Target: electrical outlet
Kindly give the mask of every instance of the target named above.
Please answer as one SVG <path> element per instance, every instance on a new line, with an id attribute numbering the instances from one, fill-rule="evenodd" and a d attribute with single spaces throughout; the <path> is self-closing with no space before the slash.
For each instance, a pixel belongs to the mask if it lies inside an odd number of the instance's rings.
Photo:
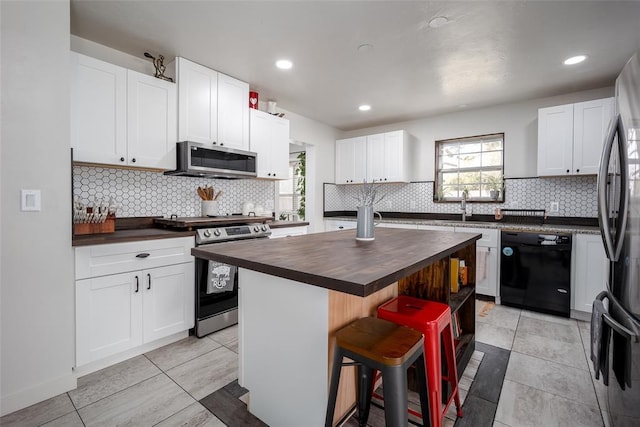
<path id="1" fill-rule="evenodd" d="M 554 201 L 550 203 L 550 212 L 559 212 L 559 203 L 558 201 Z"/>
<path id="2" fill-rule="evenodd" d="M 410 209 L 415 210 L 416 208 L 416 204 L 415 200 L 411 200 L 410 203 Z"/>

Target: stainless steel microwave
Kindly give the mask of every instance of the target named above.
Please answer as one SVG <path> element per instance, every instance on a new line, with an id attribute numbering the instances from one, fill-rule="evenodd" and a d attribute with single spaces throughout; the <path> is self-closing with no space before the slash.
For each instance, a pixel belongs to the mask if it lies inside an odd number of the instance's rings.
<path id="1" fill-rule="evenodd" d="M 177 154 L 176 171 L 166 171 L 165 175 L 198 177 L 235 179 L 242 178 L 251 178 L 257 176 L 256 167 L 257 153 L 218 146 L 207 145 L 188 141 L 177 142 Z"/>

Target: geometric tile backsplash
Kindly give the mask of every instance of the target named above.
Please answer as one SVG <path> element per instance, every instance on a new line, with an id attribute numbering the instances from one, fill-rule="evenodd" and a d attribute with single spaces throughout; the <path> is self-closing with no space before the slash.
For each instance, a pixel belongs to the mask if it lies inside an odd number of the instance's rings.
<path id="1" fill-rule="evenodd" d="M 169 217 L 172 213 L 181 216 L 201 216 L 200 197 L 195 193 L 198 186 L 212 185 L 216 191 L 223 190 L 218 200 L 220 214 L 231 213 L 241 213 L 244 201 L 251 201 L 262 206 L 269 210 L 273 210 L 275 185 L 273 181 L 250 179 L 233 180 L 167 176 L 160 172 L 81 166 L 73 166 L 73 195 L 84 203 L 98 203 L 112 198 L 119 206 L 116 217 L 162 216 Z"/>
<path id="2" fill-rule="evenodd" d="M 518 209 L 546 209 L 549 216 L 595 218 L 597 213 L 596 176 L 581 176 L 542 178 L 505 179 L 505 203 L 468 203 L 472 213 L 492 215 L 496 207 Z M 384 199 L 374 207 L 382 211 L 434 213 L 460 213 L 460 202 L 436 203 L 432 200 L 434 183 L 432 182 L 381 184 L 379 194 L 385 194 Z M 326 183 L 324 187 L 324 211 L 356 211 L 356 195 L 361 185 L 337 185 Z M 551 202 L 558 202 L 559 212 L 550 212 Z"/>

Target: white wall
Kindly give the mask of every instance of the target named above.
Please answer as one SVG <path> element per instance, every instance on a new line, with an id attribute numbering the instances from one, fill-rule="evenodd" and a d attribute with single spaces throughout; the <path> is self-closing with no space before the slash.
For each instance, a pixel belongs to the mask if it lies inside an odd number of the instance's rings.
<path id="1" fill-rule="evenodd" d="M 307 159 L 306 170 L 307 174 L 306 201 L 306 220 L 310 222 L 309 232 L 315 232 L 324 231 L 323 212 L 323 182 L 334 182 L 335 176 L 334 170 L 335 158 L 335 142 L 337 130 L 329 126 L 316 121 L 285 110 L 279 109 L 290 121 L 290 139 L 299 143 L 304 143 L 306 147 Z"/>
<path id="2" fill-rule="evenodd" d="M 52 1 L 0 1 L 1 76 L 2 101 L 1 122 L 1 236 L 1 332 L 0 413 L 5 414 L 74 388 L 77 382 L 72 372 L 74 340 L 74 293 L 70 214 L 71 204 L 71 171 L 69 141 L 69 0 Z M 38 212 L 20 212 L 20 189 L 40 189 L 42 193 L 42 210 Z"/>
<path id="3" fill-rule="evenodd" d="M 435 154 L 434 149 L 434 141 L 438 140 L 504 132 L 505 136 L 504 157 L 505 178 L 537 176 L 537 112 L 538 108 L 584 101 L 614 96 L 614 87 L 593 90 L 478 109 L 449 114 L 342 133 L 339 138 L 344 138 L 400 129 L 406 130 L 418 139 L 418 145 L 414 159 L 415 181 L 434 181 Z"/>

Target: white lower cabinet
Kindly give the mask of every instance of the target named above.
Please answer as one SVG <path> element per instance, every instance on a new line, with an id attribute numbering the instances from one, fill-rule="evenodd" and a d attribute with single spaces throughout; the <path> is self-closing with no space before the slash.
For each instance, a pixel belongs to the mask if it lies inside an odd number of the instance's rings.
<path id="1" fill-rule="evenodd" d="M 592 311 L 592 304 L 598 293 L 606 289 L 606 284 L 608 280 L 609 266 L 608 260 L 605 253 L 601 235 L 575 234 L 573 251 L 574 261 L 574 270 L 572 276 L 572 309 L 578 311 L 589 313 Z"/>
<path id="2" fill-rule="evenodd" d="M 76 263 L 83 261 L 92 264 L 100 263 L 99 258 L 121 256 L 122 261 L 130 257 L 135 260 L 134 264 L 125 262 L 113 266 L 113 273 L 76 280 L 76 366 L 82 366 L 187 330 L 194 326 L 195 291 L 194 263 L 189 251 L 193 244 L 193 238 L 175 239 L 81 247 L 76 249 Z M 158 262 L 152 254 L 174 254 L 172 259 L 183 262 L 157 267 Z M 176 248 L 183 248 L 183 259 L 175 256 Z M 137 263 L 139 270 L 122 272 Z M 76 265 L 76 270 L 83 270 L 82 266 Z"/>
<path id="3" fill-rule="evenodd" d="M 308 230 L 308 226 L 292 226 L 294 227 L 272 228 L 270 238 L 280 238 L 307 234 Z"/>
<path id="4" fill-rule="evenodd" d="M 388 228 L 409 229 L 416 229 L 418 225 L 414 224 L 400 223 L 382 223 L 382 222 L 376 225 L 379 227 Z M 377 222 L 374 216 L 374 222 L 377 223 Z"/>
<path id="5" fill-rule="evenodd" d="M 356 229 L 357 225 L 355 218 L 353 221 L 345 220 L 325 220 L 325 231 L 337 231 L 345 229 Z"/>
<path id="6" fill-rule="evenodd" d="M 498 293 L 498 273 L 499 231 L 495 229 L 462 227 L 455 227 L 455 231 L 467 233 L 482 234 L 482 238 L 476 242 L 476 294 L 496 297 Z"/>

